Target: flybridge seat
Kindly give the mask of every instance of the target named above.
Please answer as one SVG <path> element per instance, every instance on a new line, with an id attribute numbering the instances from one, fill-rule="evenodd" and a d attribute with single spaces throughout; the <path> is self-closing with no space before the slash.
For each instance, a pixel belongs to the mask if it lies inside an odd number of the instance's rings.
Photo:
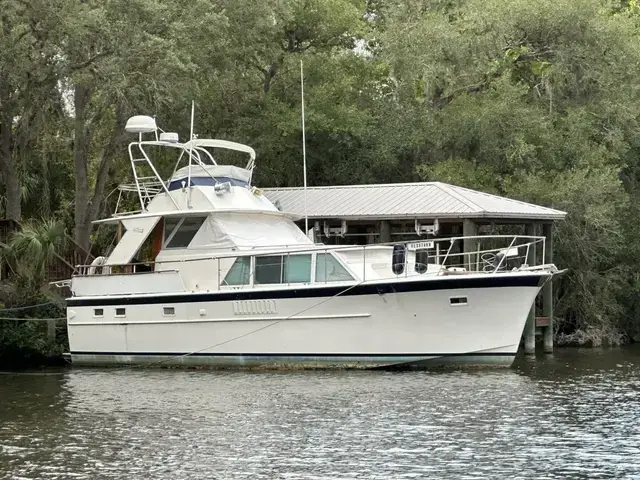
<path id="1" fill-rule="evenodd" d="M 249 170 L 231 165 L 191 165 L 191 179 L 190 186 L 213 186 L 217 183 L 223 183 L 227 182 L 234 186 L 250 188 L 251 173 Z M 168 186 L 169 191 L 180 189 L 187 186 L 189 175 L 189 166 L 178 169 L 174 174 Z"/>

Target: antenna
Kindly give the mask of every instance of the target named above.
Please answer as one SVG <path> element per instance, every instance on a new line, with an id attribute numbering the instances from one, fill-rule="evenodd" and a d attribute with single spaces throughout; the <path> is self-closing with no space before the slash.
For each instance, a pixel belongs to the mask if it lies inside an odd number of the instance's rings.
<path id="1" fill-rule="evenodd" d="M 303 62 L 304 61 L 300 60 L 301 86 L 301 106 L 302 128 L 302 137 L 303 159 L 303 174 L 304 190 L 303 188 L 304 196 L 304 208 L 305 230 L 305 235 L 309 234 L 308 233 L 308 226 L 307 203 L 307 179 L 306 156 L 306 148 L 305 125 L 304 91 L 304 85 Z"/>
<path id="2" fill-rule="evenodd" d="M 192 99 L 191 117 L 190 128 L 190 137 L 189 142 L 190 140 L 189 162 L 188 175 L 187 186 L 189 189 L 187 200 L 187 207 L 191 209 L 191 170 L 193 150 L 193 146 L 192 139 L 193 141 L 194 121 L 194 107 L 195 103 Z"/>

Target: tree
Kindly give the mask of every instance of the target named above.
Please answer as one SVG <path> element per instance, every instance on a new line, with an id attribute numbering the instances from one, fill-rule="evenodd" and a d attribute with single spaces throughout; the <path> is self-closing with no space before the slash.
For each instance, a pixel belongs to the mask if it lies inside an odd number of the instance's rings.
<path id="1" fill-rule="evenodd" d="M 640 62 L 637 21 L 631 15 L 614 13 L 597 0 L 575 3 L 545 1 L 531 2 L 470 1 L 398 3 L 388 7 L 381 54 L 389 59 L 400 103 L 420 108 L 424 117 L 423 144 L 413 161 L 421 178 L 447 181 L 568 210 L 568 219 L 557 227 L 556 261 L 570 271 L 561 283 L 557 314 L 564 319 L 560 332 L 566 340 L 618 343 L 624 336 L 619 327 L 625 316 L 619 300 L 627 295 L 630 272 L 635 271 L 637 259 L 624 254 L 639 242 L 622 219 L 629 218 L 632 198 L 637 195 L 637 167 L 640 150 L 637 136 L 640 105 L 640 81 L 633 71 Z"/>
<path id="2" fill-rule="evenodd" d="M 8 264 L 15 274 L 18 285 L 24 288 L 26 292 L 37 293 L 45 283 L 46 277 L 46 270 L 53 260 L 63 253 L 66 243 L 66 236 L 63 225 L 59 222 L 49 220 L 42 222 L 32 222 L 26 223 L 17 231 L 11 234 L 7 244 L 1 245 L 0 254 L 3 260 Z"/>
<path id="3" fill-rule="evenodd" d="M 8 0 L 3 3 L 3 10 L 0 16 L 1 27 L 0 32 L 0 108 L 0 166 L 5 192 L 5 216 L 16 221 L 21 220 L 21 179 L 20 164 L 25 162 L 29 154 L 30 145 L 37 137 L 44 123 L 42 107 L 48 104 L 55 95 L 58 65 L 56 44 L 61 34 L 56 22 L 58 10 L 57 2 L 51 3 L 42 1 L 26 2 Z"/>

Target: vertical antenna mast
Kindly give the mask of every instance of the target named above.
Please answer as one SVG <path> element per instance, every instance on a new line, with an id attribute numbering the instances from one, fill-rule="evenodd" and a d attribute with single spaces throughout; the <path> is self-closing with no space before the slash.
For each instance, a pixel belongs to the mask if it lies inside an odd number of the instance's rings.
<path id="1" fill-rule="evenodd" d="M 308 227 L 307 204 L 307 179 L 306 156 L 306 148 L 305 125 L 304 93 L 304 81 L 303 66 L 303 62 L 301 59 L 300 63 L 301 81 L 301 100 L 302 132 L 303 163 L 303 170 L 304 192 L 304 208 L 305 230 L 305 235 L 309 234 L 308 233 Z"/>
<path id="2" fill-rule="evenodd" d="M 187 186 L 188 190 L 187 205 L 188 208 L 191 208 L 191 170 L 193 150 L 193 145 L 190 143 L 189 159 L 188 177 Z M 194 122 L 194 106 L 195 102 L 192 100 L 191 116 L 190 129 L 190 142 L 193 140 Z"/>

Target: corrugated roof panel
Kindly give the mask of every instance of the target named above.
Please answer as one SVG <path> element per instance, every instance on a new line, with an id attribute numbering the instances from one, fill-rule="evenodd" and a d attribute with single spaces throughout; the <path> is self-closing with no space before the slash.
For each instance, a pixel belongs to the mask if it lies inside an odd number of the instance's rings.
<path id="1" fill-rule="evenodd" d="M 565 212 L 438 182 L 378 185 L 364 185 L 325 187 L 308 187 L 307 192 L 307 213 L 310 218 L 433 218 L 437 217 L 468 218 L 505 218 L 553 220 L 565 218 Z M 273 202 L 279 201 L 281 209 L 299 215 L 304 215 L 304 188 L 266 188 L 265 195 Z"/>

